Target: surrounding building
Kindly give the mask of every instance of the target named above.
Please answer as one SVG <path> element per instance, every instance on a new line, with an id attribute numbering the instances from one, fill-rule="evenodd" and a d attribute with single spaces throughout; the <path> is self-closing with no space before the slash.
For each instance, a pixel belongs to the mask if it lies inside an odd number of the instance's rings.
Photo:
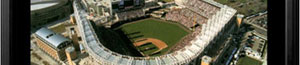
<path id="1" fill-rule="evenodd" d="M 46 28 L 42 28 L 40 29 L 36 32 L 35 33 L 35 38 L 37 39 L 37 43 L 36 43 L 39 48 L 40 46 L 40 50 L 41 49 L 56 60 L 58 61 L 62 61 L 66 59 L 65 49 L 69 46 L 73 45 L 70 43 L 72 43 L 71 40 L 66 38 L 59 34 L 57 34 L 54 32 Z"/>

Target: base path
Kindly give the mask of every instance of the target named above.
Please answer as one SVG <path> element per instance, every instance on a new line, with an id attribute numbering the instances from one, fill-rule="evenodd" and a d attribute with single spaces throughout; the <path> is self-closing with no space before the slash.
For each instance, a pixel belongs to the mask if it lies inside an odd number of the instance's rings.
<path id="1" fill-rule="evenodd" d="M 168 47 L 168 45 L 164 42 L 160 40 L 152 38 L 143 38 L 136 40 L 134 44 L 135 47 L 143 45 L 149 42 L 153 42 L 151 43 L 154 44 L 157 48 L 158 46 L 159 50 L 161 50 Z M 143 41 L 140 41 L 141 40 Z"/>

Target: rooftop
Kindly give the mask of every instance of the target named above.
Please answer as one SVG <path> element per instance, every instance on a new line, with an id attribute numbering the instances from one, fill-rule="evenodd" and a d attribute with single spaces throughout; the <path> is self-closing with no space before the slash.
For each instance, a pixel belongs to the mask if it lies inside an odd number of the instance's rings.
<path id="1" fill-rule="evenodd" d="M 66 38 L 61 35 L 57 34 L 54 32 L 46 28 L 42 28 L 40 29 L 35 33 L 36 35 L 37 36 L 49 44 L 51 45 L 49 46 L 54 46 L 52 47 L 56 48 L 62 43 L 69 40 L 69 39 Z"/>

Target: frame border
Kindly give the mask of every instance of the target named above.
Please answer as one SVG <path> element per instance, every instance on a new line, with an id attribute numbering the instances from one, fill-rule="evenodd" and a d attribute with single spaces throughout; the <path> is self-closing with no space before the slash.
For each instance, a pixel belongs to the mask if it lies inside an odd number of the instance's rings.
<path id="1" fill-rule="evenodd" d="M 285 51 L 285 64 L 288 65 L 299 65 L 299 41 L 296 40 L 299 40 L 299 37 L 296 36 L 299 36 L 299 28 L 298 30 L 299 22 L 299 14 L 298 16 L 299 12 L 299 3 L 298 1 L 300 0 L 286 0 L 286 4 L 285 21 L 286 21 L 285 24 L 285 48 L 286 46 Z"/>
<path id="2" fill-rule="evenodd" d="M 1 52 L 1 65 L 9 65 L 10 60 L 9 56 L 10 58 L 10 35 L 11 37 L 10 32 L 10 31 L 11 23 L 10 25 L 11 19 L 11 15 L 10 17 L 11 13 L 10 10 L 11 10 L 10 6 L 11 4 L 10 0 L 1 0 L 1 50 L 0 48 Z"/>

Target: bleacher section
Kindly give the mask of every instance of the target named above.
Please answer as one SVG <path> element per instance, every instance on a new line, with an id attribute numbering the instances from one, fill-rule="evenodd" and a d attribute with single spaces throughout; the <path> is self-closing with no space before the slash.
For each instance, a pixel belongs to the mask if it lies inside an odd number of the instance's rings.
<path id="1" fill-rule="evenodd" d="M 183 2 L 183 6 L 184 5 L 189 9 L 207 18 L 211 18 L 212 16 L 216 14 L 216 12 L 220 11 L 220 8 L 216 6 L 206 2 L 207 1 L 199 0 L 184 0 L 188 2 Z"/>
<path id="2" fill-rule="evenodd" d="M 207 22 L 207 18 L 205 18 L 205 17 L 198 14 L 186 8 L 182 9 L 180 9 L 172 11 L 170 11 L 170 12 L 166 14 L 166 19 L 169 20 L 178 22 L 184 25 L 185 26 L 190 28 L 191 27 L 195 26 L 196 24 L 193 23 L 203 24 Z"/>

